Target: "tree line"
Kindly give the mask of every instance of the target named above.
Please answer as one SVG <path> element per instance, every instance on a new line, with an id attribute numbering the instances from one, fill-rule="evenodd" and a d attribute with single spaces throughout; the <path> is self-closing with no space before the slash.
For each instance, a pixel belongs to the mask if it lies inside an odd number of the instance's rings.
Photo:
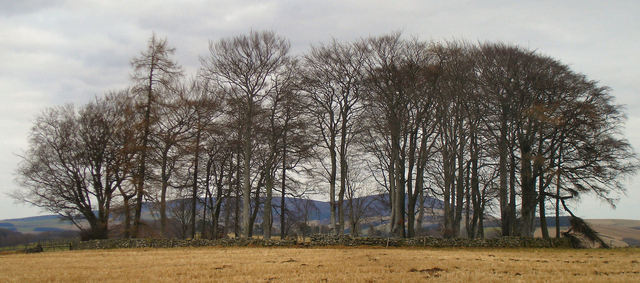
<path id="1" fill-rule="evenodd" d="M 219 237 L 233 231 L 238 237 L 251 237 L 258 226 L 267 240 L 275 230 L 274 216 L 280 216 L 280 233 L 284 238 L 289 226 L 286 196 L 300 196 L 313 192 L 329 199 L 331 233 L 357 233 L 367 205 L 356 197 L 379 191 L 388 195 L 389 233 L 397 237 L 414 237 L 422 231 L 428 197 L 442 200 L 441 232 L 444 237 L 484 237 L 484 219 L 498 215 L 502 234 L 532 237 L 539 217 L 543 236 L 549 238 L 545 213 L 554 208 L 557 223 L 561 208 L 573 215 L 565 201 L 590 193 L 614 205 L 615 195 L 625 191 L 622 181 L 638 169 L 637 157 L 621 131 L 625 118 L 622 106 L 615 104 L 609 88 L 576 72 L 558 60 L 518 46 L 501 43 L 431 42 L 405 38 L 399 33 L 370 37 L 351 42 L 333 41 L 315 46 L 302 56 L 291 55 L 289 41 L 273 32 L 255 32 L 210 42 L 197 73 L 189 78 L 172 56 L 175 50 L 154 34 L 145 50 L 131 60 L 132 76 L 130 88 L 108 92 L 81 106 L 66 105 L 47 108 L 37 117 L 16 174 L 21 187 L 14 197 L 68 218 L 81 229 L 84 238 L 107 238 L 114 213 L 122 216 L 123 237 L 140 237 L 150 225 L 142 221 L 143 206 L 148 203 L 159 219 L 159 236 L 169 236 L 172 225 L 180 222 L 181 236 Z"/>

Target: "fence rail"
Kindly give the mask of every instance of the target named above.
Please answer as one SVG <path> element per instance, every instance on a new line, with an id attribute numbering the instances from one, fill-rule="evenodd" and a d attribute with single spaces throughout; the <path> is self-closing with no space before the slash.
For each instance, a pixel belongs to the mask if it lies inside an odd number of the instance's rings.
<path id="1" fill-rule="evenodd" d="M 24 252 L 28 253 L 32 252 L 53 251 L 59 251 L 72 250 L 77 249 L 79 240 L 50 240 L 48 241 L 42 241 L 34 242 L 12 246 L 0 247 L 0 253 L 17 253 Z"/>

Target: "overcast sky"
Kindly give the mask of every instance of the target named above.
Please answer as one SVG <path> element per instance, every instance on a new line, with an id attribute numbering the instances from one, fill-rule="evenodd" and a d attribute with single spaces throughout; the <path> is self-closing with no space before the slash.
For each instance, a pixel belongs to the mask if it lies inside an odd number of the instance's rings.
<path id="1" fill-rule="evenodd" d="M 295 54 L 304 53 L 311 45 L 332 39 L 350 40 L 397 31 L 426 40 L 500 41 L 519 45 L 553 57 L 611 88 L 617 103 L 626 105 L 628 120 L 625 133 L 637 151 L 640 147 L 640 1 L 374 1 L 370 0 L 354 1 L 110 1 L 0 0 L 0 219 L 14 218 L 44 214 L 40 209 L 17 203 L 5 194 L 18 188 L 14 176 L 19 154 L 26 149 L 29 130 L 35 117 L 45 108 L 68 103 L 82 104 L 107 91 L 126 87 L 130 82 L 130 59 L 143 50 L 152 32 L 168 39 L 169 44 L 176 48 L 176 59 L 189 74 L 199 67 L 199 56 L 207 55 L 208 41 L 256 30 L 272 30 L 290 39 Z M 628 195 L 622 195 L 615 210 L 602 202 L 586 196 L 575 211 L 577 215 L 587 218 L 613 218 L 640 219 L 640 177 L 635 177 L 627 181 Z"/>

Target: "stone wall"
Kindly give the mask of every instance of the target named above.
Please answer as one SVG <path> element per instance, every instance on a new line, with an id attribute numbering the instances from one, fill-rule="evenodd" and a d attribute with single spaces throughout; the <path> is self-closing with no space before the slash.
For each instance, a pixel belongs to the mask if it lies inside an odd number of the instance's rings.
<path id="1" fill-rule="evenodd" d="M 431 237 L 423 237 L 406 239 L 369 237 L 355 238 L 347 235 L 339 236 L 317 234 L 312 236 L 310 242 L 300 242 L 288 239 L 282 240 L 240 239 L 225 239 L 213 240 L 199 239 L 189 240 L 167 239 L 119 239 L 97 240 L 79 242 L 75 248 L 80 249 L 104 249 L 127 248 L 160 248 L 183 247 L 194 247 L 217 246 L 221 247 L 242 246 L 249 246 L 268 247 L 279 246 L 290 247 L 294 246 L 303 247 L 344 246 L 368 246 L 391 247 L 434 247 L 438 248 L 453 247 L 512 248 L 526 247 L 535 248 L 552 248 L 556 247 L 571 248 L 570 241 L 566 238 L 545 240 L 537 238 L 533 239 L 529 238 L 507 237 L 483 240 L 479 239 L 447 239 Z"/>
<path id="2" fill-rule="evenodd" d="M 217 246 L 225 247 L 228 246 L 261 246 L 265 247 L 274 246 L 294 246 L 297 244 L 295 240 L 273 240 L 249 239 L 220 239 L 216 240 L 200 239 L 187 240 L 173 239 L 118 239 L 94 240 L 79 242 L 76 249 L 105 249 L 128 248 L 161 248 L 184 247 L 194 247 Z"/>
<path id="3" fill-rule="evenodd" d="M 374 246 L 407 247 L 469 247 L 481 247 L 512 248 L 527 247 L 536 248 L 571 247 L 570 242 L 565 238 L 545 240 L 540 238 L 505 237 L 492 239 L 476 239 L 454 238 L 450 239 L 431 237 L 420 237 L 403 239 L 401 238 L 354 238 L 347 235 L 342 236 L 320 235 L 313 235 L 311 242 L 312 245 L 326 246 L 330 245 L 357 246 Z"/>

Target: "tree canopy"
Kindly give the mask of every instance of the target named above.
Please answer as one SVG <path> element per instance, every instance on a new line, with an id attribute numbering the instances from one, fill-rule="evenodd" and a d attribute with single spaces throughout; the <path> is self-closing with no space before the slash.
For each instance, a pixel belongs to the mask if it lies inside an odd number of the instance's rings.
<path id="1" fill-rule="evenodd" d="M 159 236 L 168 237 L 221 237 L 230 233 L 247 238 L 258 232 L 271 238 L 275 214 L 280 214 L 280 233 L 283 237 L 296 227 L 309 227 L 310 205 L 287 204 L 286 196 L 307 197 L 311 191 L 330 202 L 329 230 L 333 233 L 361 234 L 372 209 L 387 218 L 385 226 L 374 227 L 398 237 L 413 237 L 423 232 L 427 199 L 439 199 L 443 210 L 435 219 L 441 225 L 438 232 L 445 237 L 484 237 L 484 220 L 494 217 L 499 218 L 502 234 L 532 237 L 539 217 L 544 237 L 549 237 L 544 218 L 551 207 L 559 217 L 561 203 L 588 193 L 615 205 L 615 196 L 625 191 L 623 180 L 637 171 L 639 160 L 621 131 L 625 121 L 623 106 L 615 104 L 611 90 L 555 59 L 538 52 L 503 43 L 431 42 L 405 38 L 399 33 L 371 37 L 352 42 L 333 42 L 312 47 L 306 55 L 293 56 L 287 39 L 272 32 L 255 32 L 210 42 L 208 54 L 202 57 L 199 72 L 186 79 L 166 40 L 152 36 L 147 49 L 131 61 L 133 75 L 130 89 L 108 93 L 85 105 L 48 107 L 34 122 L 29 141 L 16 174 L 22 187 L 14 197 L 68 218 L 80 227 L 87 238 Z M 382 208 L 357 197 L 378 193 L 387 197 Z M 150 212 L 159 215 L 159 223 L 143 221 L 145 201 Z M 108 225 L 123 214 L 122 224 Z M 280 203 L 274 200 L 274 191 L 280 195 Z"/>

